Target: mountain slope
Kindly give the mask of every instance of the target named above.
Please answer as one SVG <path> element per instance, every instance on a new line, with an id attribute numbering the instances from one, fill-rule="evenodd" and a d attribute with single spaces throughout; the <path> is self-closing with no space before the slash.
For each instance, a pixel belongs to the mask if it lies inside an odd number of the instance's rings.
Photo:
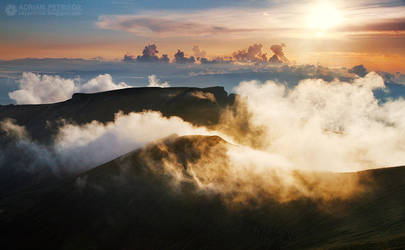
<path id="1" fill-rule="evenodd" d="M 78 93 L 73 95 L 72 99 L 63 102 L 52 104 L 30 105 L 8 105 L 4 106 L 0 105 L 0 121 L 6 118 L 12 118 L 20 125 L 25 126 L 28 132 L 35 141 L 46 143 L 50 142 L 52 136 L 56 134 L 60 120 L 81 124 L 87 123 L 96 120 L 102 122 L 113 121 L 115 112 L 121 111 L 125 113 L 134 112 L 141 112 L 145 110 L 159 111 L 165 116 L 179 116 L 184 120 L 192 123 L 196 125 L 211 125 L 217 123 L 222 110 L 234 102 L 234 95 L 228 95 L 223 87 L 199 88 L 178 87 L 174 88 L 130 88 L 91 94 L 82 94 Z"/>
<path id="2" fill-rule="evenodd" d="M 405 167 L 392 168 L 334 175 L 358 175 L 369 188 L 349 199 L 336 199 L 326 203 L 319 200 L 303 198 L 281 203 L 268 197 L 260 203 L 227 204 L 220 193 L 199 191 L 198 186 L 191 178 L 176 182 L 166 169 L 164 162 L 169 160 L 177 166 L 177 170 L 187 174 L 187 165 L 209 156 L 213 152 L 222 152 L 226 143 L 220 137 L 189 136 L 187 137 L 172 137 L 130 153 L 69 180 L 47 186 L 32 186 L 9 195 L 0 200 L 0 228 L 2 249 L 187 249 L 292 249 L 315 248 L 328 249 L 339 248 L 362 249 L 401 248 L 405 247 L 405 201 L 402 196 L 405 191 Z"/>

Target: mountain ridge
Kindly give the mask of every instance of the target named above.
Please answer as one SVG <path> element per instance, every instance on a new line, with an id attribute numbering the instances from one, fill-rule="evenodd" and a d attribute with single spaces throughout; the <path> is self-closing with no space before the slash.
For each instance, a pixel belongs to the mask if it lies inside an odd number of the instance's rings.
<path id="1" fill-rule="evenodd" d="M 372 188 L 358 194 L 353 199 L 333 200 L 322 205 L 319 200 L 303 198 L 281 203 L 271 199 L 265 200 L 258 206 L 251 203 L 241 203 L 230 206 L 223 201 L 220 194 L 198 191 L 197 185 L 187 181 L 173 187 L 171 177 L 163 172 L 160 164 L 167 156 L 167 150 L 177 156 L 171 159 L 181 168 L 188 168 L 184 162 L 206 157 L 211 151 L 219 151 L 215 146 L 227 143 L 218 136 L 185 136 L 183 137 L 171 137 L 148 145 L 74 177 L 41 189 L 26 189 L 1 200 L 0 231 L 5 237 L 1 240 L 6 249 L 33 249 L 39 246 L 43 249 L 239 249 L 361 249 L 400 248 L 405 246 L 402 240 L 405 236 L 405 202 L 401 198 L 405 188 L 405 167 L 399 167 L 335 175 L 357 175 L 372 178 Z M 22 234 L 26 235 L 24 241 L 19 240 Z"/>
<path id="2" fill-rule="evenodd" d="M 71 99 L 61 102 L 50 104 L 8 105 L 0 105 L 0 121 L 6 118 L 13 119 L 19 126 L 24 126 L 31 136 L 33 140 L 46 144 L 52 142 L 52 137 L 56 135 L 61 121 L 63 120 L 69 123 L 82 124 L 88 123 L 94 120 L 104 123 L 114 120 L 114 114 L 120 111 L 126 114 L 133 112 L 142 112 L 148 110 L 161 112 L 165 117 L 176 116 L 195 125 L 201 125 L 205 126 L 214 125 L 218 122 L 222 111 L 235 102 L 235 95 L 227 93 L 223 87 L 195 88 L 184 87 L 162 88 L 156 88 L 142 87 L 140 88 L 129 88 L 89 94 L 75 93 Z"/>

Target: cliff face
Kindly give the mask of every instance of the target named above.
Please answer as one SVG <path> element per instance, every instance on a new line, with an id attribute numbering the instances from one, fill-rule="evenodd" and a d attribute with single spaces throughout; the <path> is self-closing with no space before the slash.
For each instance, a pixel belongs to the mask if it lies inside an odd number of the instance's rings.
<path id="1" fill-rule="evenodd" d="M 141 112 L 145 110 L 159 111 L 165 116 L 178 116 L 187 121 L 197 125 L 212 125 L 217 123 L 222 110 L 229 105 L 233 104 L 234 100 L 234 95 L 230 95 L 225 91 L 223 87 L 199 88 L 177 87 L 179 88 L 131 88 L 91 94 L 86 94 L 78 93 L 73 95 L 72 99 L 63 102 L 52 104 L 30 105 L 14 105 L 0 106 L 0 120 L 7 118 L 15 119 L 17 124 L 24 126 L 35 141 L 47 143 L 57 131 L 58 125 L 58 121 L 63 120 L 79 124 L 83 124 L 96 120 L 102 122 L 106 122 L 114 120 L 114 114 L 120 111 L 125 113 L 136 112 Z"/>

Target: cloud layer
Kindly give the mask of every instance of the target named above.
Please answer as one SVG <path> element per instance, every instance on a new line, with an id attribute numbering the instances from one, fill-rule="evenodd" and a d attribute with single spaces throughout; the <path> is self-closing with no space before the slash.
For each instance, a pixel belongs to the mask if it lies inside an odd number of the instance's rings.
<path id="1" fill-rule="evenodd" d="M 403 165 L 405 161 L 405 119 L 405 103 L 403 99 L 391 100 L 381 104 L 374 95 L 374 90 L 385 88 L 383 79 L 373 71 L 363 78 L 359 78 L 350 83 L 336 80 L 329 83 L 322 80 L 315 80 L 311 79 L 300 81 L 298 85 L 292 88 L 288 88 L 284 85 L 269 81 L 262 84 L 256 81 L 242 82 L 235 90 L 240 96 L 240 109 L 245 108 L 245 116 L 240 115 L 234 119 L 229 118 L 224 120 L 232 127 L 243 123 L 245 130 L 232 131 L 234 138 L 266 152 L 273 154 L 287 162 L 292 166 L 302 169 L 325 171 L 353 171 L 383 167 Z M 247 123 L 251 129 L 246 132 Z"/>
<path id="2" fill-rule="evenodd" d="M 153 141 L 173 135 L 190 135 L 194 134 L 209 135 L 215 134 L 204 128 L 197 128 L 177 117 L 172 117 L 168 118 L 164 117 L 158 112 L 144 112 L 142 113 L 130 113 L 126 115 L 120 113 L 116 113 L 114 122 L 109 122 L 105 124 L 95 121 L 81 126 L 73 124 L 67 123 L 60 128 L 53 145 L 47 146 L 32 142 L 29 135 L 22 126 L 17 125 L 13 120 L 4 120 L 0 121 L 0 132 L 6 133 L 8 138 L 16 138 L 16 143 L 11 143 L 11 149 L 0 153 L 0 158 L 4 158 L 4 162 L 0 161 L 0 168 L 5 166 L 2 164 L 11 165 L 23 162 L 20 167 L 20 171 L 28 171 L 34 172 L 44 168 L 49 168 L 55 173 L 77 173 L 91 168 L 118 157 Z M 18 152 L 20 159 L 15 162 L 8 162 L 14 152 Z M 24 159 L 30 159 L 27 163 Z"/>
<path id="3" fill-rule="evenodd" d="M 232 63 L 253 63 L 257 64 L 260 63 L 283 64 L 289 62 L 283 51 L 286 46 L 285 44 L 277 44 L 271 45 L 270 49 L 274 55 L 269 59 L 263 45 L 258 43 L 249 46 L 248 48 L 239 50 L 234 52 L 230 55 L 224 56 L 217 56 L 209 58 L 206 51 L 202 50 L 198 45 L 194 45 L 192 49 L 194 56 L 186 56 L 184 51 L 179 48 L 173 56 L 172 63 L 183 64 L 192 64 L 196 63 L 205 64 Z M 170 60 L 167 54 L 164 54 L 160 57 L 159 57 L 156 43 L 145 46 L 142 54 L 136 57 L 131 55 L 125 54 L 123 60 L 125 62 L 154 63 L 169 63 Z"/>

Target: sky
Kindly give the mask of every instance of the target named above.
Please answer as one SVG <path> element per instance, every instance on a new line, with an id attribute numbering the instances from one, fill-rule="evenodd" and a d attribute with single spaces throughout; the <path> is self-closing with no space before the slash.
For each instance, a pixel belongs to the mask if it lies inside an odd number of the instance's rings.
<path id="1" fill-rule="evenodd" d="M 367 69 L 392 72 L 405 72 L 405 0 L 365 0 L 351 1 L 333 0 L 329 1 L 313 0 L 294 1 L 286 0 L 210 0 L 200 1 L 184 0 L 162 1 L 138 0 L 96 0 L 0 0 L 0 60 L 8 60 L 22 58 L 103 58 L 107 60 L 121 60 L 125 54 L 137 56 L 142 53 L 143 48 L 149 44 L 157 44 L 160 54 L 168 54 L 170 60 L 179 48 L 188 56 L 196 56 L 195 45 L 209 59 L 231 55 L 236 51 L 247 48 L 253 44 L 262 44 L 264 52 L 270 56 L 272 52 L 270 48 L 274 44 L 282 44 L 286 56 L 291 64 L 319 64 L 329 67 L 350 67 L 360 64 L 366 65 Z"/>

